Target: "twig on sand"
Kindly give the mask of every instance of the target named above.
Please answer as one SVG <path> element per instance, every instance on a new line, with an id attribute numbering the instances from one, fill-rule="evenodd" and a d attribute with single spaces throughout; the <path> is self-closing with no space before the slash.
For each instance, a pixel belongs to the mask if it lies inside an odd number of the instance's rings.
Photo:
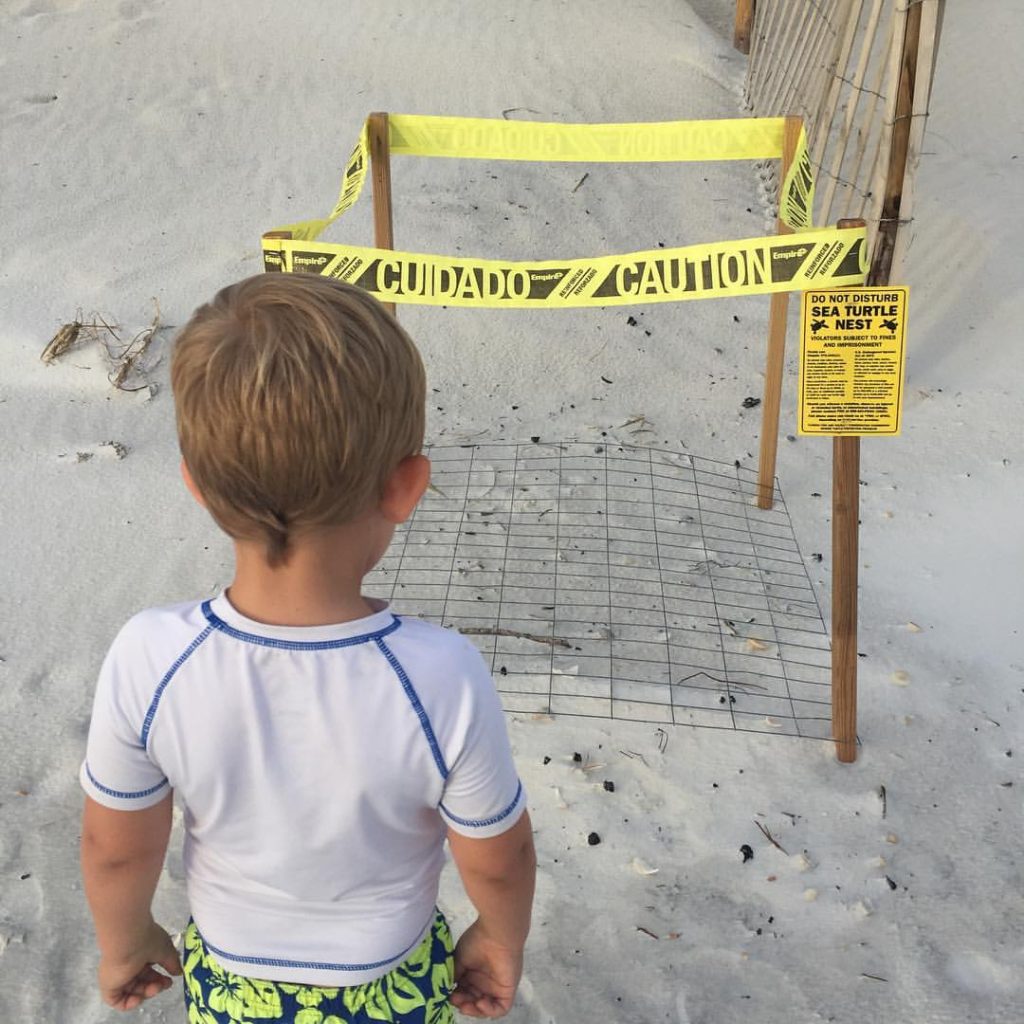
<path id="1" fill-rule="evenodd" d="M 43 362 L 49 364 L 60 358 L 80 340 L 98 338 L 101 327 L 116 338 L 116 327 L 112 327 L 97 313 L 93 313 L 91 321 L 87 322 L 82 319 L 82 310 L 79 308 L 73 321 L 62 325 L 44 348 L 40 356 Z"/>
<path id="2" fill-rule="evenodd" d="M 508 637 L 528 640 L 539 643 L 560 647 L 571 648 L 569 641 L 561 638 L 534 634 L 526 632 L 494 627 L 460 627 L 458 631 L 465 635 L 484 635 Z"/>
<path id="3" fill-rule="evenodd" d="M 635 926 L 636 930 L 641 932 L 647 935 L 656 940 L 659 940 L 659 936 L 654 933 L 646 928 L 638 925 L 639 926 Z"/>
<path id="4" fill-rule="evenodd" d="M 148 349 L 150 344 L 161 326 L 161 314 L 158 300 L 154 298 L 155 313 L 151 324 L 136 334 L 120 353 L 115 355 L 108 347 L 108 351 L 116 364 L 116 368 L 109 378 L 114 387 L 124 391 L 138 391 L 149 387 L 148 381 L 137 387 L 125 387 L 126 381 Z"/>
<path id="5" fill-rule="evenodd" d="M 162 329 L 161 314 L 158 301 L 154 298 L 155 313 L 151 324 L 139 332 L 126 344 L 119 333 L 120 327 L 116 322 L 110 323 L 98 312 L 92 313 L 89 321 L 83 320 L 81 308 L 73 321 L 63 324 L 43 350 L 40 357 L 45 363 L 53 363 L 82 341 L 96 341 L 101 343 L 113 368 L 108 375 L 111 384 L 120 390 L 126 391 L 153 390 L 148 380 L 136 387 L 126 385 L 133 371 L 139 371 L 139 364 L 157 333 Z"/>
<path id="6" fill-rule="evenodd" d="M 40 357 L 43 362 L 48 364 L 53 362 L 61 356 L 75 344 L 84 325 L 77 315 L 73 322 L 62 325 L 41 353 Z"/>
<path id="7" fill-rule="evenodd" d="M 644 765 L 649 767 L 643 754 L 634 751 L 620 750 L 619 753 L 632 759 L 640 759 Z"/>
<path id="8" fill-rule="evenodd" d="M 755 820 L 755 824 L 769 842 L 787 856 L 789 856 L 788 853 L 774 837 L 768 828 L 764 826 L 761 822 Z"/>

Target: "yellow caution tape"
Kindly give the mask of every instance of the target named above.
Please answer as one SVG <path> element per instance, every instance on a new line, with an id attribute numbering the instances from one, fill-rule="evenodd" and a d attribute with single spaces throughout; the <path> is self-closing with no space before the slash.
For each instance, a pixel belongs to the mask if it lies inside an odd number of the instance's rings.
<path id="1" fill-rule="evenodd" d="M 336 206 L 326 218 L 293 223 L 275 229 L 263 237 L 264 260 L 267 271 L 314 272 L 357 283 L 385 301 L 467 306 L 538 307 L 601 306 L 795 290 L 861 283 L 864 271 L 864 229 L 834 229 L 584 259 L 509 262 L 406 252 L 316 242 L 323 230 L 356 202 L 364 186 L 369 159 L 368 127 L 365 123 L 346 166 Z M 587 125 L 423 116 L 389 115 L 389 144 L 393 154 L 457 158 L 543 161 L 650 162 L 772 159 L 782 157 L 784 118 Z M 797 152 L 781 189 L 780 218 L 793 230 L 810 227 L 814 185 L 804 133 L 801 129 Z"/>
<path id="2" fill-rule="evenodd" d="M 820 229 L 796 234 L 737 240 L 580 259 L 523 261 L 488 260 L 273 238 L 263 239 L 266 270 L 315 273 L 350 282 L 371 292 L 382 301 L 470 307 L 551 308 L 619 305 L 803 290 L 812 287 L 837 287 L 862 283 L 865 270 L 864 229 Z"/>
<path id="3" fill-rule="evenodd" d="M 782 156 L 784 118 L 761 118 L 610 124 L 572 124 L 455 117 L 388 115 L 391 152 L 398 154 L 438 157 L 545 162 L 682 162 L 728 160 L 765 160 Z"/>

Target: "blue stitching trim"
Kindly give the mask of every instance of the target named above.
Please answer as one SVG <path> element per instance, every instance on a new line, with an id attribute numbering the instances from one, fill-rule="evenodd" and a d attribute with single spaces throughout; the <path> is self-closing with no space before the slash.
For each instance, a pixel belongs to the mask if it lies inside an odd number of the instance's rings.
<path id="1" fill-rule="evenodd" d="M 395 616 L 390 624 L 378 631 L 344 639 L 321 641 L 291 641 L 266 637 L 242 631 L 231 626 L 218 617 L 212 610 L 210 600 L 202 604 L 202 611 L 210 626 L 236 639 L 259 645 L 286 650 L 300 650 L 315 651 L 342 648 L 376 640 L 393 632 L 401 626 L 401 621 Z"/>
<path id="2" fill-rule="evenodd" d="M 510 805 L 496 816 L 481 820 L 463 819 L 453 814 L 441 803 L 440 808 L 447 817 L 454 822 L 468 827 L 483 827 L 495 824 L 503 820 L 510 815 L 519 802 L 522 791 L 522 784 L 520 780 L 515 796 Z"/>
<path id="3" fill-rule="evenodd" d="M 157 687 L 146 714 L 140 736 L 142 746 L 146 749 L 153 720 L 160 700 L 165 689 L 177 671 L 191 655 L 213 631 L 213 627 L 209 625 L 200 632 L 186 649 L 172 665 Z"/>
<path id="4" fill-rule="evenodd" d="M 339 964 L 310 961 L 297 961 L 279 958 L 242 956 L 227 952 L 213 945 L 203 938 L 203 942 L 207 949 L 218 957 L 237 962 L 261 966 L 292 968 L 314 970 L 353 971 L 374 969 L 384 966 L 402 958 L 430 933 L 426 933 L 393 957 L 373 963 L 363 964 Z M 431 923 L 436 919 L 437 910 L 431 912 Z"/>
<path id="5" fill-rule="evenodd" d="M 378 637 L 375 642 L 395 672 L 418 718 L 431 750 L 432 754 L 443 780 L 448 778 L 449 772 L 440 749 L 429 719 L 408 676 L 400 663 L 388 646 Z"/>
<path id="6" fill-rule="evenodd" d="M 123 799 L 142 798 L 153 794 L 168 784 L 169 780 L 165 778 L 162 782 L 146 790 L 133 792 L 124 792 L 111 789 L 101 784 L 92 773 L 87 761 L 85 767 L 88 778 L 97 789 L 103 793 L 110 796 Z"/>

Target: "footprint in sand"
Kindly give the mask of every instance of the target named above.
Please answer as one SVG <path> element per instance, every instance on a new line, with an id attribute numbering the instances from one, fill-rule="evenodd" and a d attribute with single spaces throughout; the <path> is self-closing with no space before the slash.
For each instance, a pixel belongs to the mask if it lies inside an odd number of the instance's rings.
<path id="1" fill-rule="evenodd" d="M 957 986 L 968 992 L 984 996 L 1006 995 L 1020 990 L 1024 985 L 1020 965 L 1010 965 L 1002 964 L 981 952 L 958 953 L 951 957 L 947 965 L 947 973 Z"/>
<path id="2" fill-rule="evenodd" d="M 529 1020 L 538 1022 L 538 1024 L 555 1024 L 555 1018 L 546 1008 L 541 1001 L 531 980 L 524 974 L 521 978 L 517 994 L 517 1001 L 521 1001 L 530 1011 Z"/>
<path id="3" fill-rule="evenodd" d="M 124 0 L 119 5 L 117 11 L 119 18 L 123 21 L 133 21 L 138 20 L 146 14 L 145 6 L 137 0 Z"/>
<path id="4" fill-rule="evenodd" d="M 82 6 L 83 0 L 32 0 L 18 12 L 22 18 L 31 18 L 61 13 L 75 10 Z"/>
<path id="5" fill-rule="evenodd" d="M 676 1000 L 677 1024 L 690 1024 L 690 1018 L 686 1006 L 685 993 L 681 991 L 677 993 Z"/>
<path id="6" fill-rule="evenodd" d="M 130 450 L 128 446 L 121 441 L 113 440 L 109 440 L 96 443 L 91 443 L 73 451 L 62 452 L 57 456 L 59 460 L 79 464 L 89 462 L 96 458 L 107 460 L 123 461 L 128 455 Z"/>

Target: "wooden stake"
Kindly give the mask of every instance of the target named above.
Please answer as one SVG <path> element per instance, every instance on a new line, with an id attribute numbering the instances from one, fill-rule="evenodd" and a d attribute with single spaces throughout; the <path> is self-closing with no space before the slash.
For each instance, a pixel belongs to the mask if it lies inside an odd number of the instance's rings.
<path id="1" fill-rule="evenodd" d="M 745 54 L 749 54 L 752 30 L 755 14 L 756 0 L 737 0 L 734 30 L 734 48 Z"/>
<path id="2" fill-rule="evenodd" d="M 860 437 L 856 436 L 835 436 L 833 441 L 832 522 L 832 551 L 833 569 L 831 611 L 832 615 L 831 687 L 832 695 L 832 731 L 838 761 L 851 764 L 857 758 L 857 667 Z M 839 220 L 837 228 L 865 227 L 862 219 Z"/>
<path id="3" fill-rule="evenodd" d="M 376 248 L 394 249 L 390 163 L 390 133 L 387 113 L 376 112 L 369 115 L 368 132 L 372 177 L 372 197 L 375 244 Z M 395 311 L 395 303 L 383 303 L 393 315 Z"/>
<path id="4" fill-rule="evenodd" d="M 760 448 L 757 505 L 764 510 L 773 506 L 775 470 L 777 451 L 789 296 L 786 291 L 771 295 Z M 785 122 L 780 178 L 780 215 L 777 222 L 778 235 L 793 233 L 781 218 L 782 195 L 781 186 L 794 159 L 803 123 L 801 117 L 787 116 Z"/>
<path id="5" fill-rule="evenodd" d="M 908 20 L 907 7 L 893 9 L 890 21 L 891 28 L 886 62 L 887 66 L 884 115 L 881 119 L 879 145 L 871 173 L 867 180 L 867 191 L 872 197 L 869 220 L 870 261 L 873 269 L 869 273 L 868 284 L 872 283 L 870 276 L 877 261 L 879 246 L 879 227 L 884 216 L 885 198 L 888 192 L 894 147 L 896 143 L 894 129 L 897 119 L 897 109 L 900 103 L 899 87 Z"/>
<path id="6" fill-rule="evenodd" d="M 901 206 L 907 162 L 917 76 L 918 47 L 920 37 L 922 6 L 919 2 L 908 9 L 899 59 L 895 109 L 892 121 L 892 139 L 885 179 L 884 198 L 869 278 L 869 284 L 888 284 L 900 220 Z"/>
<path id="7" fill-rule="evenodd" d="M 832 718 L 838 760 L 849 763 L 856 759 L 857 601 L 860 437 L 834 437 L 833 445 Z M 921 6 L 917 3 L 907 11 L 905 27 L 894 22 L 894 44 L 899 40 L 899 74 L 885 182 L 885 197 L 875 250 L 868 278 L 870 285 L 888 284 L 899 221 L 900 202 L 905 176 L 916 80 L 918 47 L 921 23 Z M 855 226 L 857 222 L 839 221 L 839 227 Z"/>
<path id="8" fill-rule="evenodd" d="M 852 762 L 856 757 L 857 582 L 860 447 L 858 437 L 835 437 L 833 452 L 833 583 L 832 606 L 833 630 L 832 669 L 833 732 L 839 761 Z M 905 23 L 894 22 L 893 41 L 898 72 L 889 79 L 895 86 L 895 103 L 891 123 L 891 143 L 887 148 L 884 203 L 868 280 L 869 285 L 888 285 L 898 228 L 910 141 L 915 89 L 919 84 L 917 73 L 918 51 L 921 29 L 921 4 L 916 4 L 905 11 Z M 851 222 L 841 221 L 839 226 L 852 226 Z"/>
<path id="9" fill-rule="evenodd" d="M 857 676 L 857 598 L 859 543 L 858 544 L 860 437 L 837 436 L 833 438 L 832 543 L 833 573 L 831 610 L 832 614 L 831 690 L 832 694 L 832 732 L 838 760 L 845 763 L 856 761 Z"/>
<path id="10" fill-rule="evenodd" d="M 902 198 L 900 204 L 900 218 L 905 228 L 897 232 L 890 277 L 899 281 L 903 262 L 911 235 L 905 227 L 913 215 L 913 188 L 920 157 L 928 109 L 943 7 L 938 0 L 922 0 L 920 16 L 921 20 L 913 98 L 912 115 Z"/>

